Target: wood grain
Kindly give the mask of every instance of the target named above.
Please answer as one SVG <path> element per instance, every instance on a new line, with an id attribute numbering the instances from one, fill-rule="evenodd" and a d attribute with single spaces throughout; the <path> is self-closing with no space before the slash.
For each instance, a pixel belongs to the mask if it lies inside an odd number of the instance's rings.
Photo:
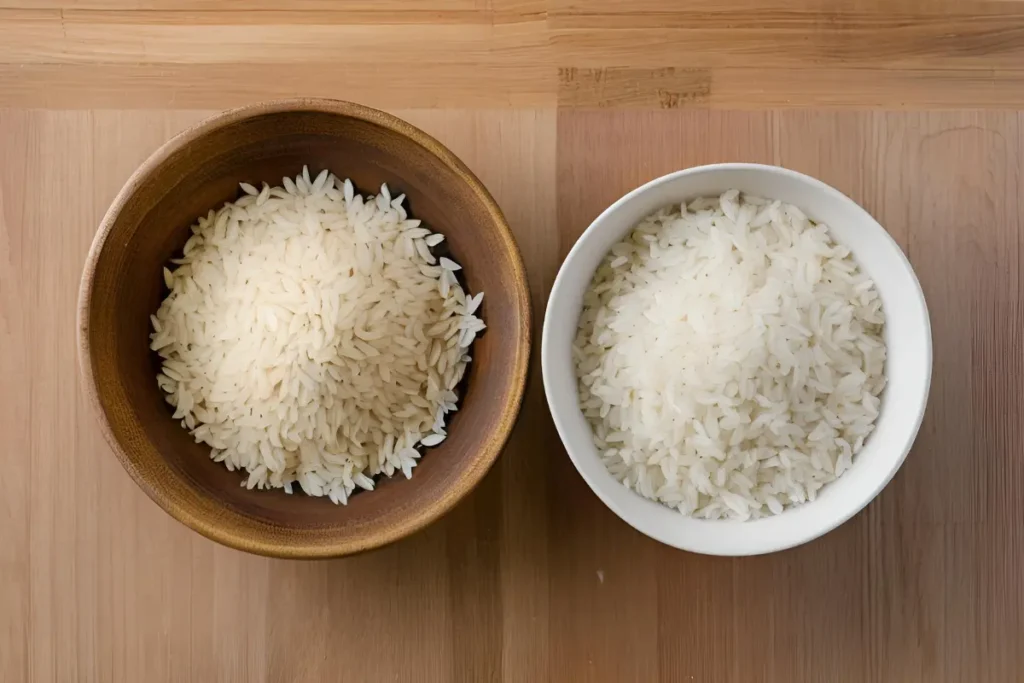
<path id="1" fill-rule="evenodd" d="M 428 0 L 424 2 L 353 0 L 0 0 L 0 106 L 84 108 L 223 108 L 270 98 L 301 95 L 338 97 L 386 107 L 615 106 L 677 108 L 852 107 L 1024 107 L 1024 8 L 1019 0 L 702 0 L 683 3 L 655 0 L 622 3 L 612 0 Z"/>
<path id="2" fill-rule="evenodd" d="M 519 426 L 498 465 L 471 496 L 442 521 L 395 546 L 347 560 L 309 563 L 268 560 L 221 548 L 173 521 L 136 488 L 106 447 L 80 395 L 74 357 L 74 306 L 79 272 L 99 217 L 134 166 L 168 136 L 204 115 L 197 111 L 7 111 L 0 118 L 0 357 L 3 448 L 0 494 L 0 680 L 41 682 L 412 680 L 423 681 L 872 681 L 1012 683 L 1024 668 L 1024 524 L 1024 429 L 1021 281 L 1023 116 L 1015 112 L 745 112 L 545 109 L 541 110 L 397 110 L 459 154 L 497 196 L 522 247 L 538 315 L 561 257 L 590 220 L 621 193 L 657 175 L 686 165 L 727 160 L 779 162 L 825 179 L 866 206 L 908 252 L 928 297 L 935 338 L 935 373 L 929 410 L 918 443 L 895 480 L 861 515 L 810 545 L 760 559 L 707 558 L 662 547 L 621 523 L 584 485 L 560 447 L 546 411 L 536 366 Z"/>

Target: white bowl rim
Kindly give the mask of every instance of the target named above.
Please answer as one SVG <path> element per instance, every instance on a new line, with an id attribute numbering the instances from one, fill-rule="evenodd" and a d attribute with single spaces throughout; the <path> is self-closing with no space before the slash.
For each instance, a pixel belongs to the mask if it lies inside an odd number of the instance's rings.
<path id="1" fill-rule="evenodd" d="M 777 165 L 742 162 L 726 162 L 695 166 L 668 173 L 642 184 L 624 195 L 599 214 L 577 239 L 561 264 L 548 296 L 542 330 L 541 351 L 542 376 L 546 400 L 559 437 L 575 468 L 590 488 L 617 516 L 639 532 L 662 543 L 683 550 L 707 555 L 730 556 L 747 556 L 777 552 L 798 546 L 818 538 L 840 526 L 861 511 L 888 485 L 907 457 L 922 424 L 929 396 L 933 367 L 933 347 L 929 312 L 920 282 L 906 255 L 889 233 L 869 212 L 849 197 L 825 182 L 803 173 Z M 923 316 L 925 348 L 921 349 L 927 369 L 924 382 L 917 394 L 918 399 L 912 423 L 900 447 L 900 455 L 892 460 L 890 469 L 877 486 L 842 513 L 779 542 L 767 537 L 751 538 L 746 548 L 725 550 L 671 538 L 655 523 L 649 523 L 630 515 L 612 496 L 607 495 L 581 464 L 581 459 L 590 455 L 570 448 L 565 413 L 569 408 L 557 402 L 552 394 L 552 356 L 555 352 L 550 343 L 550 330 L 554 324 L 550 311 L 569 274 L 584 242 L 597 231 L 600 224 L 621 207 L 657 187 L 687 176 L 719 171 L 750 171 L 781 175 L 807 184 L 815 190 L 845 204 L 858 215 L 869 229 L 877 229 L 900 259 L 915 286 L 916 298 Z M 694 520 L 706 524 L 748 524 L 729 520 Z"/>

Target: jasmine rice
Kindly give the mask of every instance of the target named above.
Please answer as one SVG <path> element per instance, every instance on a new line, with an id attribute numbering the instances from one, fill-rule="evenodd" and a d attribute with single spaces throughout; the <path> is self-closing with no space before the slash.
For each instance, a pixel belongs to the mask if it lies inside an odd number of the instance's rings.
<path id="1" fill-rule="evenodd" d="M 614 246 L 596 272 L 585 298 L 574 348 L 580 406 L 593 431 L 593 439 L 609 472 L 641 495 L 700 518 L 745 520 L 783 512 L 786 507 L 814 500 L 822 488 L 849 469 L 875 425 L 885 382 L 884 316 L 878 291 L 844 246 L 834 243 L 826 226 L 814 223 L 795 207 L 733 192 L 670 207 L 645 218 L 626 238 Z"/>

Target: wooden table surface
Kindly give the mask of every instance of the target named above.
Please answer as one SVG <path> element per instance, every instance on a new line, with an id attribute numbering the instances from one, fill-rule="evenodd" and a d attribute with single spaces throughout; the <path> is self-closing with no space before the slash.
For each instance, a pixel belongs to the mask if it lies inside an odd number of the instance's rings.
<path id="1" fill-rule="evenodd" d="M 0 0 L 0 656 L 0 682 L 48 682 L 523 681 L 808 682 L 863 681 L 1007 683 L 1024 680 L 1024 328 L 1021 231 L 1024 227 L 1024 3 L 1010 0 L 155 0 Z M 220 547 L 174 522 L 136 488 L 106 447 L 81 395 L 75 357 L 74 314 L 80 268 L 103 210 L 135 166 L 170 135 L 216 110 L 262 99 L 298 95 L 333 96 L 387 108 L 443 140 L 477 172 L 505 209 L 527 262 L 538 318 L 560 260 L 591 219 L 621 193 L 659 174 L 693 164 L 729 160 L 770 162 L 812 173 L 859 200 L 897 239 L 919 273 L 932 315 L 935 363 L 930 406 L 916 446 L 895 480 L 861 515 L 814 543 L 772 556 L 741 559 L 706 558 L 660 546 L 621 523 L 586 487 L 557 443 L 536 370 L 515 436 L 494 470 L 472 496 L 438 524 L 387 549 L 345 560 L 307 563 L 262 559 Z"/>

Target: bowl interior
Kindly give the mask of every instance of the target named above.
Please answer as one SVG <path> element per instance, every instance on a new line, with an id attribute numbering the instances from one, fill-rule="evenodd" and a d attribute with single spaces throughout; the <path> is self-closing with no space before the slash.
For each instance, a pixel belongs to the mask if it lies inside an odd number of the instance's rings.
<path id="1" fill-rule="evenodd" d="M 893 476 L 909 450 L 923 417 L 931 375 L 931 338 L 927 311 L 919 283 L 902 251 L 883 228 L 857 204 L 834 189 L 810 177 L 780 168 L 748 164 L 724 164 L 681 171 L 655 180 L 622 198 L 595 220 L 572 249 L 556 279 L 545 316 L 542 356 L 545 388 L 554 420 L 571 459 L 589 485 L 614 512 L 640 531 L 669 545 L 706 554 L 749 555 L 784 549 L 810 540 L 843 523 L 866 505 Z M 585 291 L 602 258 L 641 218 L 666 205 L 703 196 L 715 196 L 731 188 L 797 205 L 813 219 L 828 225 L 835 239 L 849 247 L 858 263 L 876 281 L 886 314 L 887 380 L 876 429 L 843 477 L 825 487 L 814 502 L 786 510 L 783 514 L 749 522 L 698 520 L 681 516 L 678 512 L 645 499 L 621 485 L 606 471 L 592 442 L 590 429 L 577 404 L 575 371 L 570 352 Z"/>
<path id="2" fill-rule="evenodd" d="M 180 136 L 156 153 L 129 182 L 108 213 L 83 280 L 83 364 L 88 363 L 111 442 L 138 483 L 173 515 L 217 540 L 251 551 L 288 556 L 334 555 L 372 547 L 412 531 L 442 513 L 483 476 L 504 443 L 521 399 L 529 346 L 529 309 L 522 266 L 515 245 L 494 202 L 463 164 L 427 136 L 390 116 L 342 103 L 322 104 L 296 109 L 266 107 L 253 113 L 225 115 Z M 489 328 L 476 340 L 458 411 L 449 422 L 449 438 L 425 454 L 411 479 L 384 478 L 372 494 L 355 494 L 347 506 L 336 506 L 327 500 L 275 491 L 249 491 L 240 485 L 241 475 L 209 460 L 209 446 L 195 443 L 175 419 L 154 381 L 160 359 L 148 349 L 149 319 L 166 293 L 161 274 L 163 266 L 181 250 L 197 217 L 239 196 L 238 182 L 281 184 L 282 177 L 299 174 L 305 163 L 313 174 L 324 168 L 351 179 L 360 191 L 374 194 L 387 181 L 393 197 L 404 192 L 410 214 L 445 234 L 447 248 L 460 264 L 470 291 L 486 293 L 481 313 Z"/>

